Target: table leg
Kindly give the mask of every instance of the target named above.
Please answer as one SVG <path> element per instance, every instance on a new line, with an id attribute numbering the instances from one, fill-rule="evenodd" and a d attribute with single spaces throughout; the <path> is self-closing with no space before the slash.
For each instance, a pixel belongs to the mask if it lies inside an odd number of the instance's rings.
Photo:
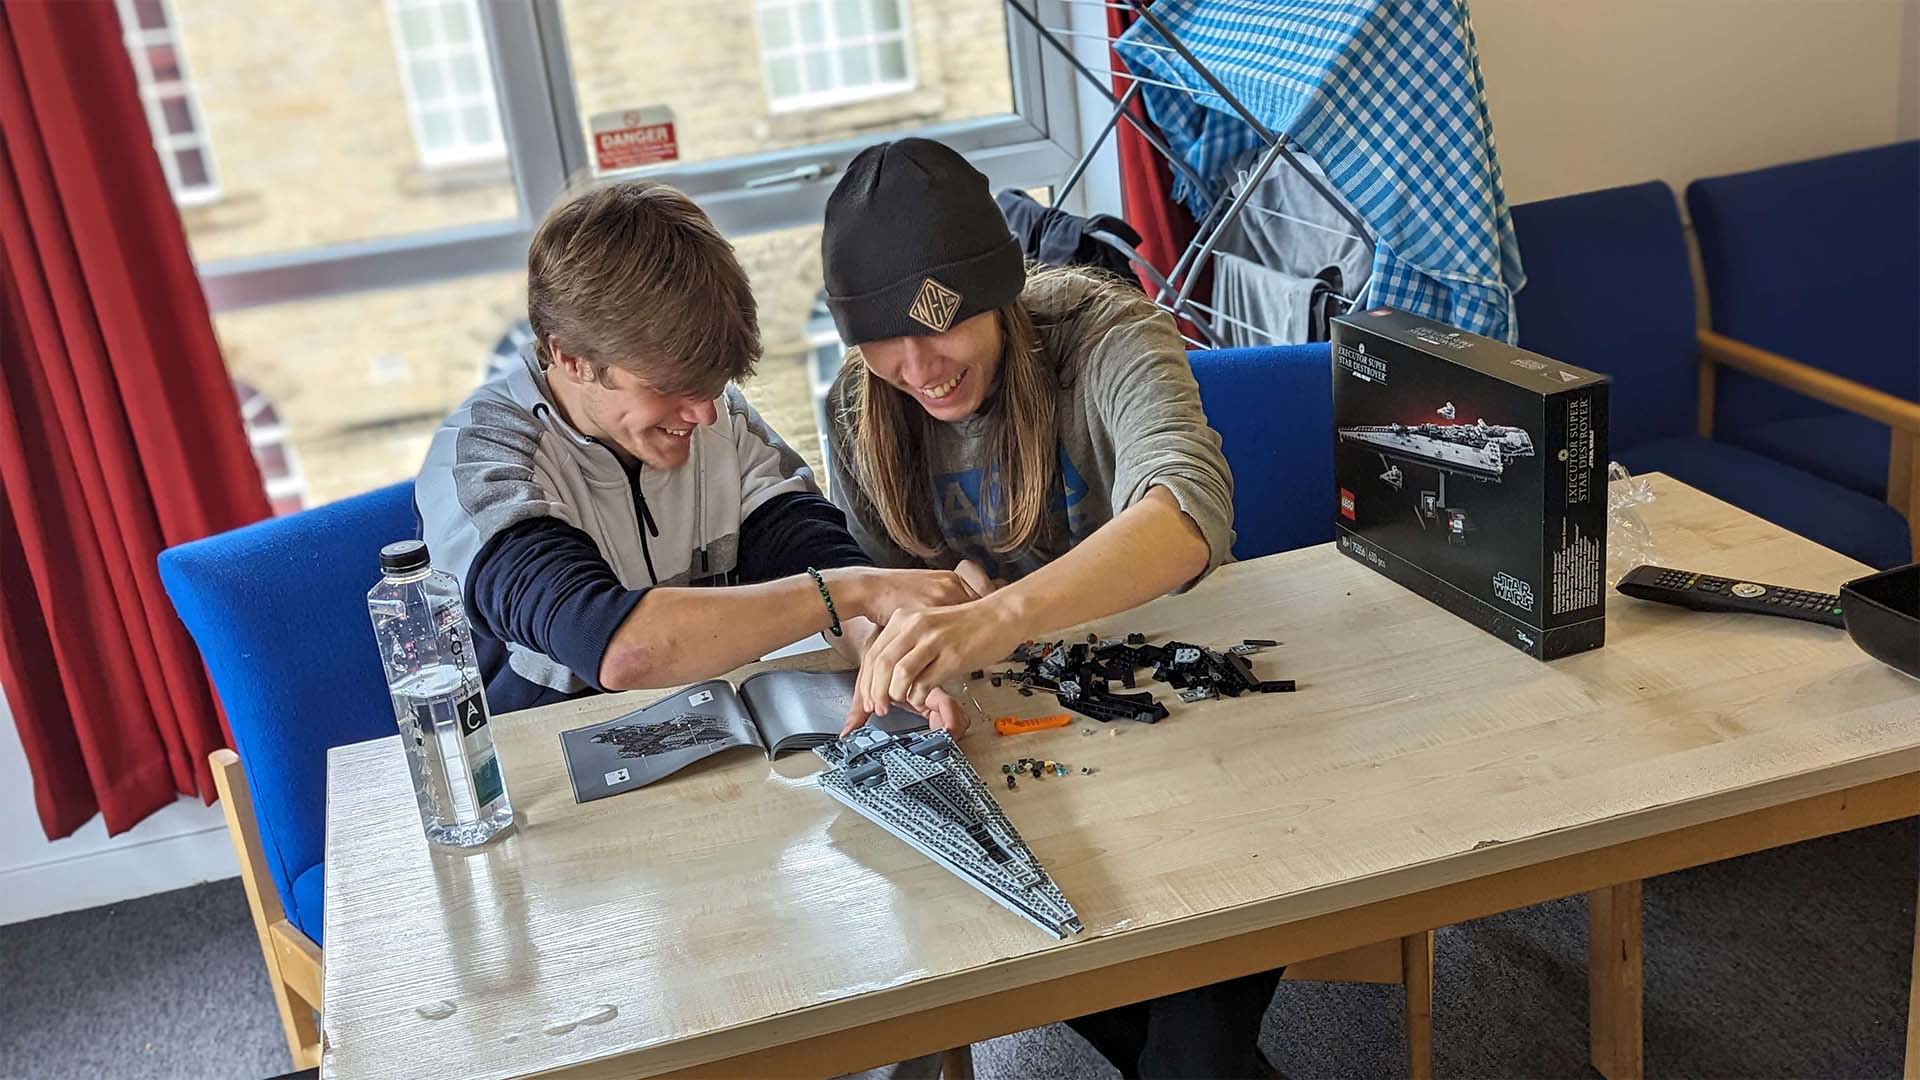
<path id="1" fill-rule="evenodd" d="M 970 1044 L 949 1049 L 942 1054 L 941 1080 L 975 1080 L 973 1061 Z"/>
<path id="2" fill-rule="evenodd" d="M 1403 978 L 1406 997 L 1406 1024 L 1410 1080 L 1433 1080 L 1432 1036 L 1433 976 L 1435 931 L 1425 931 L 1402 938 Z"/>
<path id="3" fill-rule="evenodd" d="M 1589 966 L 1591 1063 L 1608 1080 L 1636 1080 L 1643 1074 L 1641 881 L 1636 880 L 1589 893 Z"/>

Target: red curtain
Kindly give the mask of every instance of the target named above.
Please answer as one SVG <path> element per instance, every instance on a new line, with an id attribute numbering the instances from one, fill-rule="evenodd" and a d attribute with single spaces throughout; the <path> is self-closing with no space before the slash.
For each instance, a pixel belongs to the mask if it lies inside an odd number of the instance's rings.
<path id="1" fill-rule="evenodd" d="M 0 3 L 0 418 L 0 675 L 32 773 L 40 819 L 49 839 L 67 835 L 99 811 L 110 834 L 125 830 L 181 793 L 213 798 L 207 754 L 227 742 L 198 656 L 157 580 L 155 558 L 164 547 L 266 517 L 268 508 L 177 213 L 155 153 L 113 3 L 95 2 Z"/>
<path id="2" fill-rule="evenodd" d="M 1131 123 L 1123 122 L 1115 127 L 1122 185 L 1123 217 L 1143 238 L 1137 250 L 1163 274 L 1169 273 L 1196 233 L 1196 224 L 1185 207 L 1172 199 L 1172 168 Z M 1134 12 L 1110 5 L 1106 11 L 1110 39 L 1116 40 L 1136 19 Z M 1123 97 L 1135 82 L 1118 74 L 1129 71 L 1118 53 L 1109 48 L 1114 94 Z M 1143 102 L 1136 96 L 1128 112 L 1141 123 L 1152 127 Z M 1155 285 L 1142 274 L 1141 285 L 1151 296 L 1155 291 Z M 1204 300 L 1209 294 L 1204 288 L 1195 295 Z M 1192 328 L 1183 324 L 1183 330 L 1192 335 Z M 1211 274 L 1203 274 L 1203 288 Z"/>

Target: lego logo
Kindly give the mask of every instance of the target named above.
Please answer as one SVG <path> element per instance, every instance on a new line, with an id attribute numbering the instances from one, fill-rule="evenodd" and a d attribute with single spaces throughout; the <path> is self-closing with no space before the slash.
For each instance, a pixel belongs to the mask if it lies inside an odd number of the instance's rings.
<path id="1" fill-rule="evenodd" d="M 1340 492 L 1340 512 L 1342 516 L 1350 520 L 1355 519 L 1355 500 L 1351 491 L 1343 488 Z"/>

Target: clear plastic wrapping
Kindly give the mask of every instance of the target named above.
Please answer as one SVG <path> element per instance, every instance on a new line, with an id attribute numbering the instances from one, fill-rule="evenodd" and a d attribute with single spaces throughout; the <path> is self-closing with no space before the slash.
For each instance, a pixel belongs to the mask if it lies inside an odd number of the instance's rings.
<path id="1" fill-rule="evenodd" d="M 1657 543 L 1652 531 L 1640 514 L 1638 508 L 1652 502 L 1656 497 L 1645 477 L 1634 477 L 1619 462 L 1610 462 L 1608 468 L 1608 534 L 1606 560 L 1606 585 L 1611 589 L 1628 571 L 1641 564 L 1659 564 Z"/>

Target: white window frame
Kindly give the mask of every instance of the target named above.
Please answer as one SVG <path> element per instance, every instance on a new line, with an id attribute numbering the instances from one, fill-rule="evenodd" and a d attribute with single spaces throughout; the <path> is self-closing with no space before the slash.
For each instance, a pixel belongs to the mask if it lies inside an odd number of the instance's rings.
<path id="1" fill-rule="evenodd" d="M 777 114 L 825 108 L 909 92 L 919 85 L 910 10 L 905 0 L 879 0 L 894 6 L 898 28 L 885 31 L 868 29 L 860 33 L 844 32 L 839 24 L 838 5 L 831 0 L 755 0 L 755 29 L 761 43 L 761 74 L 766 89 L 769 112 Z M 793 59 L 797 71 L 804 73 L 806 57 L 814 52 L 826 55 L 833 88 L 781 96 L 774 92 L 771 66 L 778 59 Z M 842 49 L 864 47 L 875 78 L 859 85 L 847 86 L 841 58 Z M 899 43 L 905 56 L 905 77 L 888 81 L 878 78 L 880 45 Z M 816 7 L 820 12 L 824 38 L 816 46 L 800 42 L 799 8 Z M 790 45 L 778 48 L 768 47 L 764 35 L 765 17 L 775 10 L 788 21 Z"/>
<path id="2" fill-rule="evenodd" d="M 177 206 L 201 205 L 218 200 L 222 194 L 203 114 L 201 110 L 169 0 L 155 0 L 166 26 L 158 29 L 142 29 L 133 0 L 116 0 L 124 39 L 135 73 L 139 92 L 157 154 Z M 155 76 L 146 50 L 159 45 L 172 49 L 179 73 L 178 79 L 159 81 Z M 190 127 L 187 133 L 171 133 L 159 100 L 163 97 L 181 97 L 189 114 Z M 181 178 L 176 153 L 187 150 L 199 151 L 208 179 L 203 183 L 189 185 Z"/>
<path id="3" fill-rule="evenodd" d="M 387 0 L 390 28 L 417 153 L 423 166 L 438 168 L 504 160 L 508 156 L 497 87 L 495 83 L 485 24 L 476 0 Z M 422 42 L 408 40 L 404 17 L 409 9 L 420 6 L 453 8 L 467 24 L 466 44 L 449 44 L 438 40 Z M 430 111 L 444 111 L 459 141 L 448 147 L 430 146 L 423 115 Z M 471 59 L 480 71 L 481 87 L 464 95 L 451 89 L 453 60 Z M 438 65 L 443 83 L 443 93 L 433 100 L 425 100 L 415 80 L 415 65 L 423 63 Z M 485 109 L 492 138 L 484 142 L 471 142 L 466 138 L 465 111 L 477 105 Z M 431 20 L 438 35 L 437 12 Z"/>

